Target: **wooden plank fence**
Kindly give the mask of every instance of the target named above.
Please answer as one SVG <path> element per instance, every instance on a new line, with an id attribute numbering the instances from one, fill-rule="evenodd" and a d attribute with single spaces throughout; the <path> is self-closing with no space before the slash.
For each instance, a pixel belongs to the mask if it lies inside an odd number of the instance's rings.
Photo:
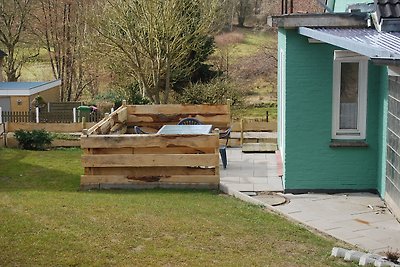
<path id="1" fill-rule="evenodd" d="M 198 135 L 170 135 L 166 136 L 154 134 L 142 135 L 127 135 L 94 135 L 81 137 L 81 147 L 85 150 L 81 160 L 85 171 L 81 178 L 81 189 L 104 188 L 152 188 L 156 187 L 209 188 L 219 188 L 219 150 L 218 134 Z"/>
<path id="2" fill-rule="evenodd" d="M 6 111 L 2 111 L 1 114 L 3 124 L 5 122 L 35 122 L 35 117 L 36 117 L 34 112 L 16 112 Z"/>
<path id="3" fill-rule="evenodd" d="M 46 105 L 48 105 L 48 111 L 51 112 L 68 112 L 73 110 L 73 108 L 77 108 L 82 105 L 83 105 L 83 102 L 50 102 Z"/>
<path id="4" fill-rule="evenodd" d="M 152 188 L 156 187 L 199 188 L 218 188 L 220 179 L 219 166 L 219 134 L 187 135 L 133 134 L 126 134 L 128 127 L 135 125 L 154 131 L 158 130 L 162 125 L 178 123 L 181 118 L 192 117 L 199 119 L 203 122 L 221 127 L 230 127 L 230 109 L 228 105 L 127 105 L 123 102 L 123 105 L 92 127 L 83 131 L 81 138 L 81 146 L 83 150 L 82 162 L 85 172 L 81 177 L 81 185 L 82 189 L 97 188 Z"/>

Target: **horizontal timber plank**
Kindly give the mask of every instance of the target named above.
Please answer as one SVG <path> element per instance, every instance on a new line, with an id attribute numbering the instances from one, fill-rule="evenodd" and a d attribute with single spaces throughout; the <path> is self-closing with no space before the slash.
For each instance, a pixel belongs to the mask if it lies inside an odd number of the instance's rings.
<path id="1" fill-rule="evenodd" d="M 144 189 L 152 189 L 156 188 L 173 189 L 218 189 L 219 187 L 219 183 L 169 183 L 156 182 L 152 183 L 146 183 L 124 184 L 99 184 L 97 185 L 99 189 L 139 189 L 137 190 Z M 94 186 L 92 185 L 87 186 L 81 186 L 82 190 L 93 188 Z"/>
<path id="2" fill-rule="evenodd" d="M 34 123 L 14 122 L 7 122 L 6 124 L 6 128 L 7 132 L 14 132 L 17 130 L 27 130 L 31 131 L 34 130 L 39 130 L 43 129 L 50 132 L 66 133 L 73 132 L 81 132 L 82 130 L 82 123 Z M 86 123 L 87 127 L 88 126 L 94 125 L 94 123 Z"/>
<path id="3" fill-rule="evenodd" d="M 219 166 L 219 159 L 218 154 L 166 154 L 137 154 L 132 155 L 122 154 L 114 154 L 110 155 L 82 155 L 82 163 L 83 167 L 129 167 L 166 166 Z"/>
<path id="4" fill-rule="evenodd" d="M 159 182 L 164 183 L 206 183 L 219 184 L 220 180 L 218 176 L 214 175 L 203 175 L 189 176 L 183 175 L 161 176 L 150 176 L 134 177 L 122 175 L 81 175 L 81 185 L 100 184 L 132 184 L 136 183 L 140 184 L 147 183 Z"/>
<path id="5" fill-rule="evenodd" d="M 128 120 L 127 125 L 130 126 L 140 126 L 141 128 L 145 128 L 143 127 L 154 129 L 153 131 L 155 132 L 157 132 L 162 126 L 167 125 L 176 125 L 178 121 L 170 122 L 151 122 L 137 123 L 129 122 Z M 203 124 L 210 124 L 215 128 L 225 129 L 229 127 L 230 123 L 231 122 L 225 121 L 227 122 L 215 122 L 211 121 L 205 122 L 203 120 Z M 148 132 L 152 132 L 152 131 L 148 131 Z"/>
<path id="6" fill-rule="evenodd" d="M 188 147 L 168 147 L 164 148 L 156 147 L 142 148 L 94 148 L 91 154 L 209 154 L 214 152 L 215 147 L 200 147 L 196 148 Z"/>
<path id="7" fill-rule="evenodd" d="M 199 120 L 204 124 L 211 123 L 230 123 L 230 118 L 229 114 L 211 115 L 207 116 L 207 115 L 196 113 L 198 114 L 175 114 L 171 115 L 159 114 L 148 114 L 144 115 L 130 114 L 127 121 L 134 124 L 149 123 L 157 123 L 162 124 L 169 123 L 174 124 L 178 123 L 181 119 L 189 117 L 195 118 Z"/>
<path id="8" fill-rule="evenodd" d="M 244 119 L 242 127 L 239 120 L 232 123 L 232 131 L 236 132 L 240 132 L 242 130 L 243 132 L 260 131 L 270 131 L 274 132 L 277 131 L 277 122 L 275 121 L 265 122 L 267 121 L 245 121 Z"/>
<path id="9" fill-rule="evenodd" d="M 229 109 L 228 105 L 215 105 L 209 104 L 211 105 L 205 104 L 197 105 L 187 104 L 189 105 L 177 104 L 173 105 L 127 105 L 128 110 L 128 114 L 178 114 L 176 113 L 183 114 L 224 114 L 229 113 Z"/>
<path id="10" fill-rule="evenodd" d="M 136 147 L 158 147 L 162 148 L 171 147 L 195 147 L 193 148 L 202 147 L 218 147 L 218 137 L 216 134 L 200 135 L 165 135 L 147 134 L 143 135 L 133 134 L 127 134 L 123 135 L 105 135 L 81 136 L 81 148 L 113 148 Z"/>
<path id="11" fill-rule="evenodd" d="M 86 168 L 90 169 L 90 173 L 94 175 L 114 175 L 119 174 L 117 175 L 132 176 L 160 176 L 167 175 L 165 176 L 178 175 L 216 175 L 216 168 L 187 167 L 160 167 L 154 166 L 156 167 L 119 167 L 97 168 Z"/>

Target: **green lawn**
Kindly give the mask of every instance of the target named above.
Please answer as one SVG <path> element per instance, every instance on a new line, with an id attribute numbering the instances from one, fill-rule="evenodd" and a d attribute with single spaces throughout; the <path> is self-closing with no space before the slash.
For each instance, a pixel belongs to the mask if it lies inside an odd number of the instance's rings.
<path id="1" fill-rule="evenodd" d="M 236 61 L 252 55 L 256 54 L 266 46 L 276 47 L 277 43 L 277 37 L 276 33 L 272 32 L 261 32 L 253 31 L 245 29 L 238 29 L 239 32 L 243 32 L 244 36 L 245 37 L 243 41 L 237 44 L 233 44 L 229 46 L 229 51 L 231 63 L 235 63 Z"/>
<path id="2" fill-rule="evenodd" d="M 329 257 L 332 246 L 339 245 L 337 241 L 316 235 L 301 227 L 289 222 L 281 217 L 264 211 L 261 207 L 250 205 L 215 191 L 167 190 L 117 191 L 79 191 L 79 177 L 83 170 L 80 165 L 81 150 L 76 149 L 35 152 L 0 148 L 0 266 L 90 266 L 150 266 L 328 266 L 349 266 L 345 262 Z"/>

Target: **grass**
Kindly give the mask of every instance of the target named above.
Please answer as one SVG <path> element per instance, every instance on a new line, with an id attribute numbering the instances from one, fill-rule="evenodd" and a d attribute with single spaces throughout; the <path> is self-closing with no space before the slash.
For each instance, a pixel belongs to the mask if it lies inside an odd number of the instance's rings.
<path id="1" fill-rule="evenodd" d="M 24 65 L 22 69 L 22 73 L 21 77 L 19 81 L 45 81 L 54 80 L 54 78 L 50 63 L 35 61 L 33 62 L 29 62 Z"/>
<path id="2" fill-rule="evenodd" d="M 233 109 L 232 112 L 232 117 L 234 118 L 255 117 L 260 118 L 258 117 L 266 118 L 266 113 L 268 110 L 269 119 L 272 120 L 277 120 L 277 108 L 275 107 L 247 107 L 245 108 L 241 108 Z"/>
<path id="3" fill-rule="evenodd" d="M 277 98 L 276 93 L 276 59 L 277 47 L 276 32 L 271 30 L 263 31 L 258 31 L 246 28 L 235 28 L 233 32 L 223 33 L 215 37 L 217 48 L 211 59 L 211 63 L 226 71 L 228 70 L 229 75 L 228 77 L 233 87 L 244 95 L 244 108 L 232 111 L 235 117 L 247 116 L 245 117 L 264 117 L 266 109 L 256 107 L 261 104 L 269 104 L 276 103 Z M 276 109 L 270 108 L 269 112 L 273 120 L 276 116 Z"/>
<path id="4" fill-rule="evenodd" d="M 230 45 L 229 50 L 229 54 L 231 63 L 235 63 L 242 58 L 250 56 L 255 54 L 265 47 L 267 45 L 276 45 L 276 33 L 272 32 L 255 32 L 247 30 L 243 30 L 244 34 L 244 38 L 242 42 L 238 43 L 234 43 Z"/>
<path id="5" fill-rule="evenodd" d="M 45 151 L 39 152 L 0 148 L 0 265 L 9 266 L 68 266 L 140 265 L 153 266 L 245 266 L 348 266 L 348 263 L 329 257 L 330 251 L 338 242 L 313 234 L 304 228 L 289 222 L 279 216 L 266 212 L 260 207 L 248 204 L 214 191 L 171 190 L 113 191 L 94 191 L 84 192 L 78 191 L 80 175 L 83 171 L 80 165 L 81 150 L 76 149 Z"/>

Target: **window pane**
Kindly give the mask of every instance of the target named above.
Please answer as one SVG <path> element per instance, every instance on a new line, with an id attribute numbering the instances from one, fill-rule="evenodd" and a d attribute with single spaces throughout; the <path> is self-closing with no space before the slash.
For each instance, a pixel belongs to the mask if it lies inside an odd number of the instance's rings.
<path id="1" fill-rule="evenodd" d="M 358 83 L 359 63 L 341 63 L 341 74 L 340 97 L 340 116 L 339 129 L 357 129 L 358 105 Z"/>

